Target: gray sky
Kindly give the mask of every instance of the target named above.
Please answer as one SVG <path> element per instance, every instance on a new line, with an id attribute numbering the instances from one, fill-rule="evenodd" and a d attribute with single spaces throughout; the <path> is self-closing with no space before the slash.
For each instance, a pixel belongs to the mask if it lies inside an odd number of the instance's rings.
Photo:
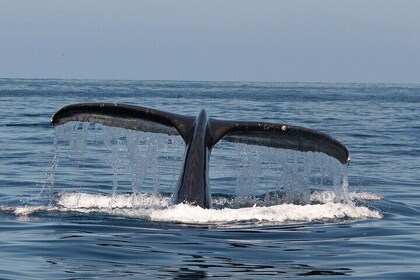
<path id="1" fill-rule="evenodd" d="M 204 1 L 198 0 L 103 1 L 62 1 L 58 0 L 20 1 L 0 1 L 0 78 L 68 78 L 101 79 L 168 80 L 193 80 L 307 82 L 377 82 L 420 83 L 420 1 L 388 1 L 384 0 L 342 1 L 319 1 L 243 0 L 239 1 L 219 0 Z"/>

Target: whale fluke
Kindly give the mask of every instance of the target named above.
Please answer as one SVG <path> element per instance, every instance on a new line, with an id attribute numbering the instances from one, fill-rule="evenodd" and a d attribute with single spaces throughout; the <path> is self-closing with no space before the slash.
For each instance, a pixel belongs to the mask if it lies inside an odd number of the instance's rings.
<path id="1" fill-rule="evenodd" d="M 264 122 L 241 122 L 213 120 L 215 129 L 216 139 L 222 139 L 227 141 L 255 145 L 295 150 L 306 152 L 317 152 L 324 153 L 335 158 L 343 164 L 349 163 L 349 154 L 345 146 L 337 140 L 326 134 L 306 128 L 284 124 L 280 124 Z"/>
<path id="2" fill-rule="evenodd" d="M 182 136 L 187 135 L 193 123 L 195 118 L 171 113 L 143 107 L 124 104 L 108 103 L 82 103 L 71 105 L 64 107 L 55 113 L 51 119 L 51 124 L 56 125 L 61 125 L 70 121 L 91 122 L 100 123 L 105 125 L 147 132 L 160 133 L 171 135 L 176 135 L 180 134 Z"/>
<path id="3" fill-rule="evenodd" d="M 91 122 L 100 123 L 105 125 L 155 133 L 162 133 L 170 135 L 180 135 L 184 140 L 186 147 L 183 168 L 175 191 L 172 198 L 174 203 L 187 203 L 207 208 L 211 208 L 211 200 L 208 174 L 209 160 L 212 147 L 221 139 L 232 142 L 296 150 L 304 152 L 320 152 L 335 158 L 343 164 L 347 164 L 349 160 L 349 155 L 346 147 L 337 140 L 326 134 L 306 128 L 284 124 L 221 120 L 209 118 L 203 109 L 197 117 L 186 116 L 133 105 L 109 103 L 84 103 L 65 106 L 54 114 L 51 120 L 52 125 L 61 125 L 70 121 Z"/>

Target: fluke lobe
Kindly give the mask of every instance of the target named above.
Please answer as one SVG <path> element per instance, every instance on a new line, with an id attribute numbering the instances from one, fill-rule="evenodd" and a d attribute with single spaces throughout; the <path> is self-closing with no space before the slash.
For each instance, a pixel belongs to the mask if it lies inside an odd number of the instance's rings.
<path id="1" fill-rule="evenodd" d="M 54 114 L 51 120 L 52 125 L 61 125 L 70 121 L 89 122 L 99 123 L 110 126 L 155 133 L 162 133 L 170 135 L 180 135 L 183 139 L 186 146 L 182 171 L 172 198 L 173 203 L 186 203 L 204 208 L 211 208 L 211 199 L 209 181 L 209 160 L 212 147 L 221 139 L 232 142 L 296 150 L 305 152 L 309 151 L 324 153 L 335 158 L 343 164 L 347 164 L 349 160 L 349 155 L 346 147 L 337 140 L 325 134 L 307 128 L 275 123 L 221 120 L 209 118 L 203 109 L 196 117 L 186 116 L 133 105 L 109 103 L 84 103 L 75 104 L 64 107 Z"/>

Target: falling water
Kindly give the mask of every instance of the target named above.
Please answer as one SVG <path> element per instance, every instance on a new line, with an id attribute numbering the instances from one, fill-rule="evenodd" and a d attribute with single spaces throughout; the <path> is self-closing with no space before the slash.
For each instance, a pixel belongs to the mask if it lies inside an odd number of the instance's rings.
<path id="1" fill-rule="evenodd" d="M 59 135 L 58 130 L 55 130 L 54 137 L 54 143 L 53 141 L 54 149 L 54 155 L 52 160 L 51 161 L 51 166 L 49 170 L 44 173 L 45 178 L 41 184 L 41 188 L 40 195 L 42 195 L 43 194 L 45 189 L 48 188 L 48 200 L 50 205 L 53 201 L 54 195 L 53 197 L 54 191 L 54 182 L 56 169 L 58 165 L 59 161 L 58 150 L 58 141 Z"/>
<path id="2" fill-rule="evenodd" d="M 72 172 L 82 172 L 74 181 L 88 179 L 92 181 L 92 189 L 95 184 L 95 175 L 83 173 L 87 164 L 91 169 L 98 165 L 109 166 L 112 197 L 110 207 L 116 204 L 115 199 L 118 193 L 131 193 L 133 207 L 139 194 L 146 193 L 172 193 L 180 172 L 183 159 L 184 145 L 181 137 L 141 132 L 86 123 L 70 123 L 56 128 L 54 146 L 55 152 L 50 173 L 47 181 L 49 185 L 49 197 L 52 201 L 56 183 L 54 179 L 60 157 L 59 150 L 63 149 L 60 164 L 72 168 Z M 321 153 L 302 152 L 241 144 L 235 144 L 222 141 L 214 147 L 211 158 L 210 175 L 213 196 L 233 189 L 235 196 L 230 206 L 235 207 L 250 205 L 274 205 L 283 203 L 302 204 L 311 204 L 311 192 L 328 190 L 337 202 L 349 203 L 347 184 L 347 168 L 334 159 Z M 78 186 L 73 182 L 73 188 Z"/>
<path id="3" fill-rule="evenodd" d="M 236 203 L 241 206 L 252 204 L 263 205 L 273 205 L 282 203 L 305 204 L 311 203 L 311 192 L 318 191 L 330 191 L 329 193 L 334 196 L 334 201 L 349 203 L 349 199 L 347 187 L 347 166 L 344 166 L 335 159 L 321 153 L 303 152 L 289 150 L 247 145 L 243 144 L 234 144 L 235 152 L 230 151 L 236 165 L 233 174 L 228 174 L 226 170 L 224 171 L 226 178 L 233 176 L 236 178 L 235 184 Z M 216 149 L 213 153 L 216 158 L 221 156 Z"/>

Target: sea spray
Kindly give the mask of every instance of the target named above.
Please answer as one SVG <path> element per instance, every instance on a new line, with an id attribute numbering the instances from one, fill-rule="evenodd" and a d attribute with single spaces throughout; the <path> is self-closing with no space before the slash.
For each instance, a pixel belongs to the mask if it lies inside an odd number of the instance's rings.
<path id="1" fill-rule="evenodd" d="M 223 224 L 228 223 L 287 223 L 319 221 L 326 222 L 334 222 L 342 220 L 380 218 L 381 214 L 353 202 L 365 199 L 381 199 L 368 194 L 348 193 L 347 168 L 332 158 L 320 153 L 302 152 L 232 143 L 223 141 L 213 149 L 211 164 L 214 170 L 211 179 L 212 192 L 214 209 L 201 209 L 186 205 L 170 205 L 170 194 L 175 186 L 183 160 L 184 144 L 180 137 L 140 132 L 97 125 L 82 126 L 75 124 L 69 127 L 57 128 L 54 143 L 54 151 L 49 181 L 51 201 L 54 197 L 54 204 L 42 209 L 26 207 L 15 209 L 15 213 L 27 215 L 34 211 L 74 211 L 84 213 L 99 213 L 164 221 Z M 79 172 L 85 176 L 83 166 L 94 160 L 86 171 L 93 172 L 96 166 L 109 167 L 110 186 L 105 193 L 86 193 L 86 184 L 74 184 L 70 189 L 56 193 L 54 177 L 61 154 L 67 162 L 65 165 L 78 177 Z M 226 195 L 230 190 L 237 195 Z"/>
<path id="2" fill-rule="evenodd" d="M 236 179 L 235 190 L 236 197 L 234 198 L 238 203 L 238 205 L 253 204 L 260 205 L 262 199 L 264 205 L 272 205 L 284 203 L 290 203 L 304 205 L 310 203 L 310 195 L 311 191 L 320 190 L 330 190 L 334 192 L 338 202 L 349 203 L 346 175 L 347 165 L 343 165 L 333 158 L 321 153 L 306 152 L 302 152 L 241 144 L 235 144 L 236 152 L 230 153 L 237 163 L 235 174 Z M 243 203 L 247 200 L 250 203 Z M 217 150 L 213 152 L 217 154 Z"/>
<path id="3" fill-rule="evenodd" d="M 48 194 L 49 204 L 52 204 L 54 196 L 53 197 L 54 191 L 55 174 L 59 162 L 58 145 L 59 130 L 56 129 L 54 132 L 54 144 L 53 142 L 54 148 L 54 155 L 52 160 L 51 163 L 50 173 L 48 175 L 46 182 L 42 185 L 41 193 L 41 195 L 46 185 L 44 184 L 46 183 L 48 186 Z"/>
<path id="4" fill-rule="evenodd" d="M 236 182 L 236 187 L 235 189 L 236 195 L 243 196 L 250 196 L 254 195 L 258 192 L 260 175 L 261 175 L 261 164 L 260 160 L 261 158 L 256 150 L 251 147 L 252 146 L 241 144 L 236 144 L 237 153 L 236 153 L 239 157 L 239 164 L 237 169 Z"/>
<path id="5" fill-rule="evenodd" d="M 150 157 L 148 158 L 149 168 L 151 169 L 152 173 L 153 190 L 154 194 L 159 192 L 160 183 L 159 164 L 159 147 L 161 147 L 161 141 L 160 134 L 157 134 L 151 133 L 149 139 L 148 149 L 147 153 Z"/>
<path id="6" fill-rule="evenodd" d="M 221 141 L 213 149 L 210 164 L 210 182 L 213 196 L 220 194 L 236 194 L 232 199 L 237 208 L 247 205 L 273 205 L 285 203 L 304 205 L 311 203 L 310 196 L 311 192 L 318 190 L 330 190 L 334 192 L 336 202 L 349 203 L 347 186 L 346 169 L 336 160 L 326 155 L 319 153 L 295 151 Z M 110 207 L 118 194 L 128 192 L 133 194 L 132 198 L 134 203 L 138 194 L 151 192 L 158 193 L 162 192 L 171 193 L 175 187 L 181 168 L 184 150 L 182 137 L 160 134 L 148 133 L 85 123 L 70 123 L 56 128 L 57 134 L 56 144 L 58 149 L 61 144 L 68 147 L 64 152 L 72 163 L 67 165 L 79 167 L 85 167 L 87 154 L 92 153 L 91 169 L 101 164 L 101 160 L 105 159 L 104 164 L 110 167 L 112 201 Z M 54 174 L 58 164 L 58 151 L 56 153 L 53 166 Z M 54 191 L 54 180 L 51 185 L 51 198 Z M 85 174 L 77 179 L 82 179 L 90 174 Z M 64 134 L 64 140 L 59 140 Z"/>
<path id="7" fill-rule="evenodd" d="M 68 125 L 60 126 L 55 127 L 54 131 L 53 150 L 53 157 L 48 168 L 44 173 L 44 178 L 41 183 L 41 189 L 39 193 L 39 197 L 43 197 L 47 188 L 47 198 L 50 204 L 52 204 L 54 199 L 55 181 L 56 173 L 60 159 L 60 151 L 59 147 L 61 142 L 65 142 L 65 145 L 71 147 L 71 150 L 77 153 L 81 150 L 84 145 L 81 140 L 80 141 L 78 135 L 79 128 L 83 130 L 80 139 L 86 139 L 87 131 L 86 126 L 81 123 L 73 123 Z M 69 158 L 70 154 L 65 152 L 64 153 Z"/>
<path id="8" fill-rule="evenodd" d="M 127 134 L 127 143 L 128 155 L 130 163 L 129 166 L 130 166 L 131 174 L 131 182 L 133 198 L 133 207 L 137 196 L 140 192 L 141 190 L 142 180 L 141 182 L 142 177 L 136 175 L 138 171 L 140 168 L 139 159 L 141 158 L 141 154 L 139 150 L 138 141 L 138 139 L 133 131 L 128 131 Z"/>

